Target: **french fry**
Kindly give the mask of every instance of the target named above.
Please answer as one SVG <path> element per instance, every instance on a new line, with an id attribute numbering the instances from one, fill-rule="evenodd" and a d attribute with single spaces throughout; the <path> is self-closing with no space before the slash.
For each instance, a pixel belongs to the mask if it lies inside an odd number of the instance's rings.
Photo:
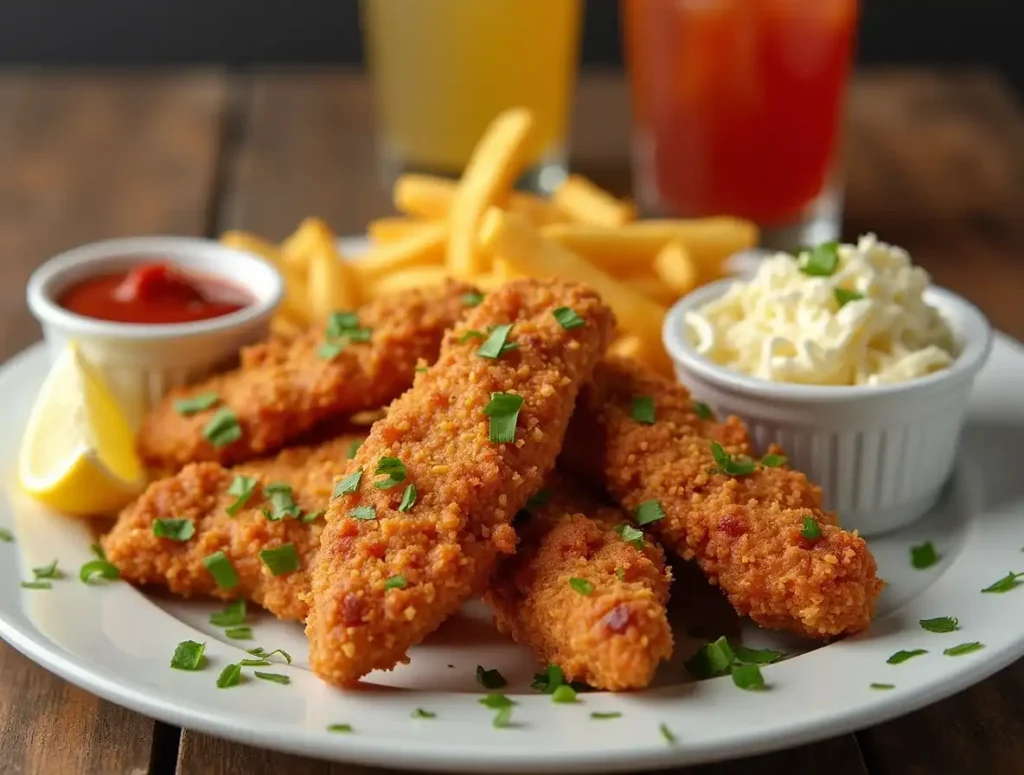
<path id="1" fill-rule="evenodd" d="M 371 221 L 367 226 L 367 235 L 370 241 L 376 245 L 387 244 L 405 239 L 432 222 L 430 221 L 397 216 L 379 218 Z"/>
<path id="2" fill-rule="evenodd" d="M 644 274 L 626 278 L 621 278 L 620 282 L 658 303 L 667 306 L 672 304 L 679 298 L 679 294 L 675 292 L 657 276 L 650 274 Z"/>
<path id="3" fill-rule="evenodd" d="M 325 319 L 331 312 L 354 309 L 361 301 L 360 287 L 354 272 L 339 254 L 332 244 L 329 248 L 321 247 L 309 255 L 307 289 L 307 300 L 311 319 L 316 320 Z"/>
<path id="4" fill-rule="evenodd" d="M 522 167 L 524 150 L 533 128 L 533 115 L 524 108 L 513 108 L 502 113 L 493 120 L 474 149 L 454 194 L 448 216 L 450 229 L 446 261 L 449 271 L 457 278 L 467 278 L 486 269 L 476 243 L 482 217 L 489 207 L 505 197 Z"/>
<path id="5" fill-rule="evenodd" d="M 522 215 L 533 225 L 538 227 L 556 223 L 565 223 L 571 220 L 567 214 L 562 211 L 550 201 L 540 196 L 518 192 L 512 192 L 508 198 L 507 209 L 512 212 Z"/>
<path id="6" fill-rule="evenodd" d="M 623 335 L 615 339 L 608 347 L 608 354 L 620 357 L 636 359 L 643 351 L 643 344 L 639 337 L 635 335 Z"/>
<path id="7" fill-rule="evenodd" d="M 380 276 L 373 280 L 368 286 L 370 298 L 376 298 L 411 289 L 440 285 L 447 281 L 450 275 L 444 266 L 417 266 L 394 271 Z"/>
<path id="8" fill-rule="evenodd" d="M 332 229 L 320 218 L 310 217 L 304 219 L 293 234 L 288 237 L 281 245 L 281 253 L 284 267 L 304 274 L 308 273 L 309 258 L 312 254 L 321 250 L 326 246 L 336 250 L 336 236 Z"/>
<path id="9" fill-rule="evenodd" d="M 700 268 L 701 274 L 715 275 L 721 272 L 721 264 L 731 254 L 755 246 L 759 237 L 756 225 L 749 221 L 724 216 L 711 218 L 687 220 L 645 220 L 632 222 L 616 229 L 603 228 L 584 224 L 554 224 L 542 228 L 543 236 L 578 254 L 608 272 L 617 275 L 636 273 L 638 266 L 649 267 L 658 253 L 669 242 L 680 241 Z"/>
<path id="10" fill-rule="evenodd" d="M 700 269 L 695 263 L 686 247 L 680 241 L 674 241 L 665 245 L 659 252 L 653 262 L 653 268 L 657 276 L 674 294 L 678 298 L 692 291 L 701 282 Z"/>
<path id="11" fill-rule="evenodd" d="M 393 202 L 397 210 L 413 218 L 436 220 L 447 217 L 456 189 L 457 181 L 435 176 L 419 174 L 406 174 L 399 177 L 393 189 Z M 569 222 L 570 218 L 547 199 L 533 194 L 513 191 L 506 197 L 497 197 L 495 204 L 506 206 L 510 210 L 524 215 L 533 225 L 540 226 L 555 223 Z"/>
<path id="12" fill-rule="evenodd" d="M 622 329 L 637 336 L 643 344 L 645 361 L 658 366 L 663 370 L 671 365 L 661 345 L 661 327 L 666 312 L 665 308 L 595 267 L 573 252 L 554 242 L 545 239 L 520 216 L 492 207 L 486 214 L 481 227 L 480 243 L 483 248 L 502 258 L 512 269 L 533 277 L 560 277 L 568 280 L 587 284 L 596 290 L 614 311 Z"/>
<path id="13" fill-rule="evenodd" d="M 446 239 L 448 232 L 447 221 L 431 221 L 424 224 L 403 239 L 374 247 L 370 251 L 351 263 L 351 267 L 362 282 L 371 284 L 390 273 L 418 267 L 440 267 L 444 260 Z"/>
<path id="14" fill-rule="evenodd" d="M 552 199 L 555 205 L 573 220 L 580 223 L 609 228 L 616 228 L 636 219 L 636 208 L 632 203 L 621 201 L 599 187 L 591 181 L 581 175 L 571 175 L 555 190 Z"/>
<path id="15" fill-rule="evenodd" d="M 491 292 L 497 289 L 507 283 L 509 278 L 504 277 L 492 272 L 492 273 L 477 275 L 468 280 L 480 290 L 486 292 Z"/>

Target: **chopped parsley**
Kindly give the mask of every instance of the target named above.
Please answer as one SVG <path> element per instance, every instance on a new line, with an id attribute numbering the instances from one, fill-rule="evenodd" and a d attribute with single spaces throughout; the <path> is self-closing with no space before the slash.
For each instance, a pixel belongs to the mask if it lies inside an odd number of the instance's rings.
<path id="1" fill-rule="evenodd" d="M 863 299 L 864 295 L 858 292 L 841 288 L 834 288 L 834 296 L 839 307 L 841 308 L 850 302 Z"/>
<path id="2" fill-rule="evenodd" d="M 325 512 L 323 509 L 308 513 L 303 516 L 301 520 L 304 524 L 309 524 L 324 516 Z"/>
<path id="3" fill-rule="evenodd" d="M 81 582 L 88 584 L 93 583 L 93 577 L 98 577 L 105 580 L 116 580 L 120 578 L 119 569 L 107 560 L 99 559 L 94 559 L 83 564 L 80 569 L 79 576 Z"/>
<path id="4" fill-rule="evenodd" d="M 227 556 L 223 551 L 218 551 L 204 558 L 203 561 L 204 566 L 214 579 L 220 589 L 229 590 L 239 585 L 239 579 L 237 573 Z"/>
<path id="5" fill-rule="evenodd" d="M 301 563 L 295 545 L 290 542 L 271 549 L 264 549 L 259 552 L 259 557 L 274 576 L 278 576 L 297 571 L 301 568 Z"/>
<path id="6" fill-rule="evenodd" d="M 839 258 L 838 250 L 839 246 L 837 241 L 827 241 L 799 255 L 800 271 L 809 276 L 825 277 L 833 275 L 838 266 Z"/>
<path id="7" fill-rule="evenodd" d="M 626 543 L 631 544 L 638 550 L 643 550 L 644 535 L 643 532 L 627 524 L 624 523 L 616 526 L 615 531 Z"/>
<path id="8" fill-rule="evenodd" d="M 467 342 L 470 339 L 486 339 L 485 335 L 479 331 L 471 329 L 463 333 L 458 340 L 459 344 Z"/>
<path id="9" fill-rule="evenodd" d="M 290 677 L 284 674 L 254 671 L 254 676 L 257 678 L 279 684 L 286 685 L 290 683 Z"/>
<path id="10" fill-rule="evenodd" d="M 1024 574 L 1024 573 L 1015 573 L 1011 571 L 1008 574 L 982 590 L 982 593 L 1003 593 L 1007 592 L 1021 584 L 1019 580 Z"/>
<path id="11" fill-rule="evenodd" d="M 22 581 L 19 586 L 24 589 L 37 590 L 48 590 L 52 589 L 52 583 L 48 581 Z"/>
<path id="12" fill-rule="evenodd" d="M 424 709 L 420 708 L 416 708 L 411 715 L 412 718 L 421 719 L 432 719 L 436 718 L 436 713 L 428 711 Z"/>
<path id="13" fill-rule="evenodd" d="M 734 652 L 724 635 L 716 640 L 703 646 L 688 660 L 683 664 L 687 671 L 697 679 L 707 679 L 728 674 L 736 659 Z"/>
<path id="14" fill-rule="evenodd" d="M 190 416 L 199 412 L 207 410 L 215 406 L 219 401 L 219 395 L 215 392 L 206 392 L 189 397 L 175 400 L 173 405 L 176 412 L 183 416 Z"/>
<path id="15" fill-rule="evenodd" d="M 333 361 L 345 348 L 347 342 L 339 342 L 325 341 L 318 346 L 317 351 L 317 356 L 322 360 Z"/>
<path id="16" fill-rule="evenodd" d="M 636 521 L 640 527 L 665 518 L 665 514 L 659 501 L 657 500 L 649 500 L 638 505 L 634 512 L 634 516 Z"/>
<path id="17" fill-rule="evenodd" d="M 228 505 L 225 509 L 230 516 L 234 516 L 244 507 L 251 497 L 256 487 L 256 479 L 242 475 L 236 475 L 228 489 L 227 494 L 236 497 L 235 501 Z"/>
<path id="18" fill-rule="evenodd" d="M 588 580 L 578 577 L 570 577 L 569 584 L 572 589 L 581 595 L 588 596 L 593 592 L 594 588 L 593 584 Z"/>
<path id="19" fill-rule="evenodd" d="M 484 298 L 483 294 L 476 292 L 469 292 L 462 294 L 461 299 L 462 304 L 467 307 L 476 307 L 482 302 Z"/>
<path id="20" fill-rule="evenodd" d="M 666 724 L 662 723 L 659 726 L 659 731 L 663 739 L 670 745 L 675 745 L 677 741 L 677 738 L 667 726 Z"/>
<path id="21" fill-rule="evenodd" d="M 213 446 L 219 448 L 227 446 L 239 440 L 243 433 L 235 414 L 228 406 L 218 410 L 210 419 L 203 429 L 203 436 Z"/>
<path id="22" fill-rule="evenodd" d="M 632 399 L 631 410 L 631 416 L 637 422 L 643 424 L 654 424 L 655 420 L 655 408 L 653 396 L 639 396 Z"/>
<path id="23" fill-rule="evenodd" d="M 515 706 L 515 702 L 502 693 L 492 692 L 479 699 L 478 702 L 486 707 L 493 709 L 497 709 Z"/>
<path id="24" fill-rule="evenodd" d="M 508 337 L 513 327 L 513 324 L 503 324 L 494 327 L 485 341 L 476 351 L 479 356 L 491 359 L 496 359 L 507 352 L 516 349 L 520 346 L 514 342 L 508 342 Z"/>
<path id="25" fill-rule="evenodd" d="M 358 315 L 352 312 L 334 312 L 329 316 L 326 328 L 324 342 L 318 347 L 317 354 L 319 358 L 326 360 L 334 360 L 350 343 L 370 341 L 372 332 L 369 328 L 360 327 Z"/>
<path id="26" fill-rule="evenodd" d="M 880 690 L 890 690 L 895 688 L 895 684 L 885 683 L 872 683 L 869 685 L 871 689 Z"/>
<path id="27" fill-rule="evenodd" d="M 246 616 L 246 601 L 243 599 L 238 599 L 228 604 L 223 611 L 212 613 L 209 619 L 210 624 L 220 627 L 230 627 L 240 625 L 244 623 Z"/>
<path id="28" fill-rule="evenodd" d="M 781 659 L 786 655 L 781 652 L 770 649 L 752 649 L 745 646 L 739 646 L 734 650 L 735 662 L 741 664 L 773 664 Z"/>
<path id="29" fill-rule="evenodd" d="M 348 512 L 349 516 L 361 520 L 367 520 L 367 521 L 376 519 L 376 514 L 375 507 L 371 505 L 366 506 L 359 506 L 352 509 Z"/>
<path id="30" fill-rule="evenodd" d="M 410 483 L 406 486 L 400 503 L 398 509 L 401 512 L 409 512 L 415 504 L 417 499 L 417 490 L 415 484 Z"/>
<path id="31" fill-rule="evenodd" d="M 948 633 L 960 629 L 957 617 L 937 617 L 929 619 L 923 619 L 919 621 L 920 626 L 925 630 L 934 633 Z"/>
<path id="32" fill-rule="evenodd" d="M 694 401 L 692 405 L 693 411 L 698 418 L 704 420 L 709 420 L 713 419 L 713 413 L 709 406 L 705 403 L 697 401 Z"/>
<path id="33" fill-rule="evenodd" d="M 172 656 L 170 663 L 170 667 L 181 670 L 194 671 L 201 669 L 205 661 L 204 653 L 205 649 L 205 643 L 200 643 L 189 640 L 178 643 Z"/>
<path id="34" fill-rule="evenodd" d="M 577 694 L 574 688 L 566 683 L 556 687 L 552 694 L 552 701 L 555 703 L 575 703 L 577 700 Z"/>
<path id="35" fill-rule="evenodd" d="M 731 673 L 734 685 L 741 689 L 749 691 L 759 691 L 767 688 L 759 666 L 755 664 L 737 664 L 733 666 Z"/>
<path id="36" fill-rule="evenodd" d="M 103 548 L 99 543 L 94 543 L 90 545 L 90 550 L 94 555 L 98 559 L 107 560 L 107 557 Z"/>
<path id="37" fill-rule="evenodd" d="M 253 637 L 253 632 L 251 626 L 239 626 L 235 627 L 230 627 L 225 630 L 225 636 L 231 639 L 240 640 L 251 640 Z"/>
<path id="38" fill-rule="evenodd" d="M 495 392 L 482 412 L 490 418 L 489 425 L 489 440 L 493 443 L 510 443 L 515 441 L 516 426 L 519 412 L 525 402 L 522 396 L 507 393 Z"/>
<path id="39" fill-rule="evenodd" d="M 820 539 L 822 534 L 819 523 L 811 516 L 807 515 L 802 517 L 803 526 L 799 534 L 804 538 L 813 541 Z"/>
<path id="40" fill-rule="evenodd" d="M 768 468 L 778 468 L 784 466 L 788 461 L 787 457 L 783 455 L 773 454 L 767 454 L 761 460 L 761 465 Z"/>
<path id="41" fill-rule="evenodd" d="M 359 439 L 352 442 L 349 446 L 347 452 L 347 459 L 353 459 L 356 455 L 356 454 L 363 443 L 363 440 Z"/>
<path id="42" fill-rule="evenodd" d="M 900 650 L 889 657 L 886 662 L 893 665 L 900 664 L 912 658 L 929 653 L 928 651 L 923 649 L 916 649 L 912 650 Z"/>
<path id="43" fill-rule="evenodd" d="M 619 581 L 625 581 L 625 573 L 623 567 L 618 567 L 614 570 Z"/>
<path id="44" fill-rule="evenodd" d="M 591 718 L 597 720 L 607 720 L 620 718 L 623 714 L 620 712 L 592 712 L 590 715 Z"/>
<path id="45" fill-rule="evenodd" d="M 336 723 L 326 726 L 326 731 L 333 733 L 349 733 L 353 732 L 353 728 L 350 724 L 344 723 Z"/>
<path id="46" fill-rule="evenodd" d="M 407 585 L 407 578 L 403 575 L 399 574 L 388 578 L 384 583 L 384 590 L 399 589 L 404 589 Z"/>
<path id="47" fill-rule="evenodd" d="M 256 657 L 260 660 L 262 665 L 269 664 L 269 658 L 279 653 L 284 659 L 287 664 L 292 664 L 292 658 L 289 653 L 280 648 L 270 652 L 266 652 L 262 647 L 254 647 L 256 648 L 246 650 L 248 653 Z"/>
<path id="48" fill-rule="evenodd" d="M 943 651 L 943 654 L 949 656 L 958 656 L 972 653 L 981 649 L 984 648 L 984 644 L 977 642 L 967 642 L 948 648 Z"/>
<path id="49" fill-rule="evenodd" d="M 270 483 L 264 487 L 264 492 L 268 497 L 270 505 L 262 510 L 268 520 L 275 521 L 290 517 L 297 519 L 302 516 L 302 511 L 294 499 L 292 487 L 284 482 Z"/>
<path id="50" fill-rule="evenodd" d="M 58 580 L 64 578 L 64 573 L 58 567 L 58 560 L 56 559 L 47 565 L 31 569 L 36 580 Z"/>
<path id="51" fill-rule="evenodd" d="M 188 518 L 159 518 L 154 520 L 152 527 L 153 536 L 180 542 L 186 541 L 193 537 L 195 533 L 195 527 L 193 521 Z"/>
<path id="52" fill-rule="evenodd" d="M 14 542 L 14 537 L 12 532 L 4 528 L 0 528 L 0 542 L 9 543 Z"/>
<path id="53" fill-rule="evenodd" d="M 338 497 L 342 495 L 356 492 L 359 486 L 362 474 L 362 470 L 360 469 L 346 476 L 338 482 L 334 489 L 332 497 Z"/>
<path id="54" fill-rule="evenodd" d="M 414 367 L 414 373 L 426 373 L 429 371 L 428 367 L 422 366 L 424 367 Z"/>
<path id="55" fill-rule="evenodd" d="M 382 480 L 375 480 L 372 485 L 379 489 L 388 489 L 397 485 L 404 481 L 407 475 L 407 471 L 406 467 L 398 457 L 380 457 L 374 473 L 375 476 L 385 476 L 386 478 Z"/>
<path id="56" fill-rule="evenodd" d="M 566 330 L 571 330 L 585 325 L 585 321 L 572 308 L 566 307 L 559 307 L 553 311 L 553 315 L 557 322 Z"/>
<path id="57" fill-rule="evenodd" d="M 222 671 L 219 676 L 216 683 L 218 688 L 229 688 L 238 685 L 241 681 L 241 664 L 236 663 L 227 665 Z"/>
<path id="58" fill-rule="evenodd" d="M 479 665 L 476 666 L 476 678 L 478 683 L 484 688 L 490 690 L 500 689 L 507 685 L 507 681 L 497 669 L 486 669 Z"/>
<path id="59" fill-rule="evenodd" d="M 492 724 L 494 728 L 505 728 L 511 725 L 512 706 L 507 706 L 499 709 L 495 715 Z"/>
<path id="60" fill-rule="evenodd" d="M 756 469 L 756 463 L 748 457 L 740 455 L 733 456 L 726 452 L 722 446 L 717 442 L 712 442 L 711 447 L 712 455 L 717 465 L 717 471 L 728 476 L 742 476 L 752 474 Z"/>
<path id="61" fill-rule="evenodd" d="M 941 557 L 936 551 L 931 541 L 927 541 L 923 544 L 911 547 L 910 552 L 912 566 L 916 569 L 926 569 L 936 564 Z"/>
<path id="62" fill-rule="evenodd" d="M 546 489 L 542 489 L 527 498 L 523 508 L 517 514 L 515 518 L 519 520 L 527 518 L 539 508 L 547 503 L 550 499 L 550 491 Z"/>
<path id="63" fill-rule="evenodd" d="M 544 672 L 534 674 L 534 678 L 531 684 L 531 688 L 543 693 L 552 694 L 557 688 L 565 683 L 564 677 L 564 673 L 558 665 L 550 663 Z"/>

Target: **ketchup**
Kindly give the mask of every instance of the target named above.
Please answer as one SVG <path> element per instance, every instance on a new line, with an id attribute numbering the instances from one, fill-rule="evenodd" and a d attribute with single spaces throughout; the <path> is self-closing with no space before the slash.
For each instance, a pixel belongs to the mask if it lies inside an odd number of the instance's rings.
<path id="1" fill-rule="evenodd" d="M 138 265 L 125 272 L 101 275 L 83 280 L 62 293 L 58 301 L 59 305 L 76 314 L 102 320 L 140 324 L 175 324 L 210 319 L 234 313 L 255 301 L 246 291 L 230 282 L 217 277 L 184 271 L 169 264 L 153 262 Z"/>

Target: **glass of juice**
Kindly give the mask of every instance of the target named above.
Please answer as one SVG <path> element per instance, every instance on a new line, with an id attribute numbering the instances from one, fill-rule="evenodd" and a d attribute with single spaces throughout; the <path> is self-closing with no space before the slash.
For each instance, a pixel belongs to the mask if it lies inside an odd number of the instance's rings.
<path id="1" fill-rule="evenodd" d="M 549 192 L 565 177 L 568 123 L 578 57 L 582 4 L 580 0 L 363 0 L 363 23 L 367 60 L 375 85 L 379 125 L 378 136 L 385 176 L 389 180 L 402 171 L 428 172 L 452 176 L 459 176 L 474 146 L 491 120 L 506 108 L 524 106 L 533 110 L 536 123 L 530 156 L 532 165 L 523 182 L 528 186 Z"/>
<path id="2" fill-rule="evenodd" d="M 636 194 L 642 210 L 684 217 L 728 214 L 748 218 L 762 226 L 762 245 L 783 250 L 836 238 L 840 226 L 839 139 L 859 13 L 858 0 L 622 0 L 626 53 L 632 89 L 634 120 L 633 154 Z"/>

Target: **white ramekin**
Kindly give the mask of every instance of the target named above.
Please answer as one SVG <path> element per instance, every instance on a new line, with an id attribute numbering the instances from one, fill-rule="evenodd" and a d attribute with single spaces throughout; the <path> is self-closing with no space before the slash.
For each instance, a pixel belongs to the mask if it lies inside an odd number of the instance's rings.
<path id="1" fill-rule="evenodd" d="M 239 348 L 267 336 L 272 315 L 284 295 L 284 282 L 276 269 L 260 258 L 206 239 L 168 236 L 153 236 L 110 240 L 84 245 L 51 258 L 33 273 L 27 287 L 27 300 L 30 310 L 39 321 L 52 359 L 72 340 L 90 363 L 101 369 L 131 422 L 138 424 L 147 409 L 172 388 L 199 379 L 221 364 L 237 359 Z M 79 281 L 105 273 L 122 271 L 140 263 L 165 262 L 195 272 L 222 277 L 249 291 L 255 302 L 236 312 L 207 320 L 177 324 L 140 325 L 93 319 L 70 312 L 56 303 L 61 293 Z"/>
<path id="2" fill-rule="evenodd" d="M 663 340 L 680 381 L 691 390 L 695 398 L 711 405 L 719 416 L 735 415 L 747 423 L 754 445 L 761 451 L 773 442 L 783 447 L 791 464 L 823 488 L 827 507 L 837 512 L 843 527 L 869 536 L 893 530 L 918 518 L 935 504 L 955 462 L 960 432 L 974 378 L 987 359 L 992 345 L 992 330 L 984 315 L 972 304 L 945 289 L 931 288 L 925 292 L 927 302 L 937 308 L 952 327 L 959 351 L 951 367 L 908 382 L 879 386 L 814 386 L 779 383 L 749 376 L 716 364 L 694 351 L 684 324 L 685 314 L 722 295 L 735 279 L 711 283 L 687 295 L 671 308 L 664 323 Z"/>

